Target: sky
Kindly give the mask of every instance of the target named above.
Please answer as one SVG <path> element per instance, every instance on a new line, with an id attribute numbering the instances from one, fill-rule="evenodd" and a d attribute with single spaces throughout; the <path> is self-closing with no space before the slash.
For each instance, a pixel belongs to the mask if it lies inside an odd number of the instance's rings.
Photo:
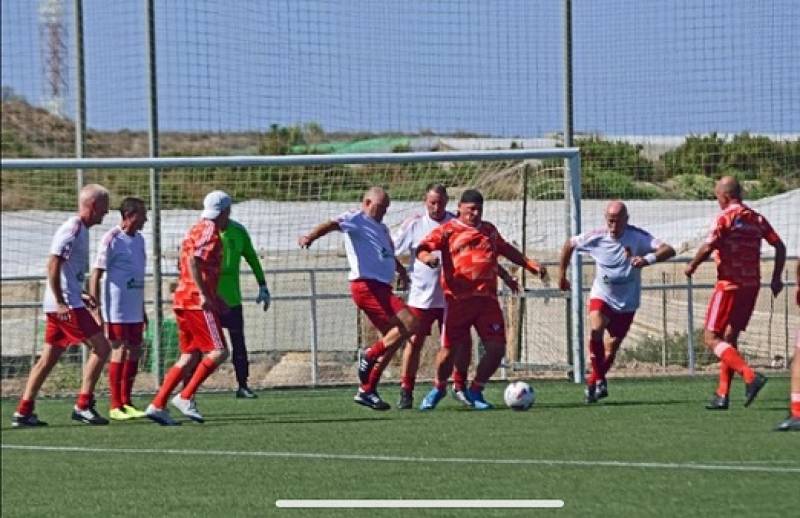
<path id="1" fill-rule="evenodd" d="M 160 128 L 164 131 L 264 131 L 272 124 L 288 125 L 317 122 L 327 131 L 474 133 L 507 137 L 538 137 L 564 128 L 562 1 L 558 0 L 431 1 L 323 0 L 206 1 L 156 1 L 156 33 Z M 757 2 L 746 0 L 573 0 L 574 129 L 613 135 L 680 135 L 711 132 L 734 133 L 745 131 L 776 134 L 800 132 L 800 6 L 796 0 Z M 87 125 L 100 130 L 146 129 L 148 120 L 144 1 L 84 0 Z M 36 0 L 2 0 L 2 83 L 35 104 L 45 103 L 44 58 Z M 74 36 L 72 0 L 63 2 L 67 46 L 72 49 Z M 65 76 L 70 84 L 75 80 L 74 53 L 68 49 Z M 67 88 L 66 115 L 74 116 L 74 87 Z"/>

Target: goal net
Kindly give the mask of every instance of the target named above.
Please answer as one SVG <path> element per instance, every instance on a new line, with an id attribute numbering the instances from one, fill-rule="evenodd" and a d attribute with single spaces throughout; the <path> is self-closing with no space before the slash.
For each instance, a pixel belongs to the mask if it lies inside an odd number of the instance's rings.
<path id="1" fill-rule="evenodd" d="M 274 157 L 218 157 L 157 159 L 5 160 L 2 182 L 3 387 L 23 381 L 44 337 L 40 300 L 44 289 L 46 257 L 50 239 L 58 226 L 76 209 L 76 166 L 82 166 L 84 183 L 99 183 L 111 190 L 111 210 L 102 224 L 90 229 L 93 256 L 101 236 L 119 222 L 118 203 L 128 195 L 145 199 L 151 214 L 143 232 L 148 245 L 148 274 L 153 274 L 152 245 L 156 235 L 160 240 L 164 317 L 159 355 L 153 355 L 152 344 L 142 361 L 142 370 L 153 374 L 153 387 L 159 370 L 153 359 L 168 367 L 176 356 L 176 329 L 169 302 L 176 275 L 179 247 L 184 234 L 199 217 L 204 195 L 214 189 L 226 190 L 234 199 L 232 218 L 246 226 L 265 271 L 274 302 L 266 314 L 254 302 L 258 284 L 243 260 L 241 281 L 246 338 L 253 386 L 271 386 L 354 383 L 356 350 L 374 341 L 375 333 L 349 299 L 347 264 L 341 234 L 333 233 L 317 241 L 309 250 L 299 249 L 296 239 L 319 223 L 359 206 L 364 191 L 372 185 L 384 186 L 393 201 L 383 221 L 394 231 L 407 217 L 424 212 L 423 197 L 429 183 L 445 184 L 450 196 L 449 210 L 454 211 L 461 191 L 478 188 L 485 197 L 484 218 L 496 225 L 504 237 L 531 257 L 553 264 L 561 243 L 570 231 L 569 206 L 565 198 L 565 170 L 580 174 L 576 151 L 572 149 Z M 501 295 L 509 340 L 506 366 L 512 368 L 518 364 L 565 371 L 569 361 L 566 298 L 553 286 L 545 286 L 509 263 L 504 265 L 528 288 L 524 298 L 511 296 L 507 289 Z M 436 330 L 425 349 L 421 379 L 432 377 L 432 359 L 438 334 Z M 232 372 L 211 378 L 208 387 L 227 388 L 235 384 Z M 74 362 L 62 362 L 64 384 L 79 368 L 78 355 Z M 151 165 L 161 187 L 155 208 L 151 198 Z M 146 293 L 152 323 L 154 282 L 150 275 Z M 393 363 L 384 375 L 389 380 L 399 379 L 399 364 Z M 160 226 L 155 234 L 153 209 L 159 212 Z M 564 158 L 572 158 L 573 167 L 565 168 Z"/>

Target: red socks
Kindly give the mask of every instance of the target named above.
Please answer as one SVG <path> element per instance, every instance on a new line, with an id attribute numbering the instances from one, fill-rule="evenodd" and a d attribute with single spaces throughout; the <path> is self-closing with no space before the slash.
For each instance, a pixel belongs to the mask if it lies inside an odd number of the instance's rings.
<path id="1" fill-rule="evenodd" d="M 132 405 L 131 397 L 133 384 L 138 371 L 138 360 L 128 360 L 123 363 L 121 382 L 121 401 L 123 405 Z"/>
<path id="2" fill-rule="evenodd" d="M 167 399 L 178 384 L 182 380 L 183 374 L 183 369 L 174 365 L 167 372 L 160 388 L 158 392 L 152 401 L 153 406 L 159 409 L 163 409 L 166 407 Z"/>
<path id="3" fill-rule="evenodd" d="M 369 374 L 368 380 L 366 384 L 361 385 L 361 390 L 365 392 L 372 392 L 375 390 L 386 367 L 390 358 L 385 358 L 375 363 Z"/>
<path id="4" fill-rule="evenodd" d="M 123 368 L 123 362 L 110 362 L 108 366 L 108 375 L 110 395 L 110 409 L 122 408 L 122 385 L 121 381 Z"/>
<path id="5" fill-rule="evenodd" d="M 186 399 L 191 399 L 201 384 L 217 369 L 218 365 L 212 360 L 208 358 L 204 358 L 198 366 L 189 382 L 180 393 L 181 398 Z"/>
<path id="6" fill-rule="evenodd" d="M 720 341 L 714 349 L 715 355 L 726 365 L 741 375 L 746 383 L 751 383 L 755 378 L 755 373 L 753 370 L 741 356 L 736 349 L 726 342 Z"/>
<path id="7" fill-rule="evenodd" d="M 79 410 L 85 410 L 89 408 L 93 400 L 93 393 L 79 393 L 76 401 L 76 405 Z"/>
<path id="8" fill-rule="evenodd" d="M 790 405 L 791 415 L 796 418 L 800 418 L 800 392 L 791 392 L 791 403 Z"/>
<path id="9" fill-rule="evenodd" d="M 377 360 L 386 351 L 386 347 L 382 340 L 378 340 L 365 350 L 365 356 L 370 360 Z"/>
<path id="10" fill-rule="evenodd" d="M 33 412 L 34 408 L 34 400 L 25 400 L 21 399 L 17 407 L 16 412 L 21 415 L 29 415 Z"/>
<path id="11" fill-rule="evenodd" d="M 734 370 L 721 361 L 720 365 L 719 384 L 717 389 L 716 394 L 721 397 L 727 397 L 729 396 L 731 384 L 734 372 Z"/>
<path id="12" fill-rule="evenodd" d="M 602 340 L 590 340 L 589 344 L 590 360 L 592 367 L 592 371 L 586 383 L 593 386 L 597 381 L 604 379 L 606 370 L 605 365 L 605 352 Z"/>
<path id="13" fill-rule="evenodd" d="M 415 377 L 408 375 L 404 375 L 406 376 L 401 376 L 400 383 L 401 389 L 407 391 L 413 391 L 415 384 Z"/>

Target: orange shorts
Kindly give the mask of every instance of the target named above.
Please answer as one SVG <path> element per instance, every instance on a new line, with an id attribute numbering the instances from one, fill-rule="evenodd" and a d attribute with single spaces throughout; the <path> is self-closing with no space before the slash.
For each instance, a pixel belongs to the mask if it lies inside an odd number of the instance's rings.
<path id="1" fill-rule="evenodd" d="M 483 342 L 496 343 L 505 343 L 505 325 L 502 311 L 496 298 L 483 296 L 475 296 L 463 299 L 454 299 L 448 298 L 444 316 L 444 322 L 442 334 L 442 347 L 447 348 L 464 346 L 471 343 L 470 328 L 474 326 L 478 335 Z"/>
<path id="2" fill-rule="evenodd" d="M 212 312 L 203 310 L 196 310 L 174 309 L 179 332 L 179 348 L 182 353 L 190 353 L 196 351 L 206 353 L 227 348 L 219 317 Z"/>
<path id="3" fill-rule="evenodd" d="M 140 345 L 143 341 L 144 322 L 139 323 L 106 323 L 106 334 L 109 340 L 113 342 L 122 342 L 131 345 Z"/>
<path id="4" fill-rule="evenodd" d="M 102 329 L 88 310 L 84 308 L 69 309 L 69 320 L 59 320 L 57 312 L 47 312 L 46 318 L 45 342 L 53 346 L 65 348 L 86 342 L 90 338 L 98 333 L 102 333 Z"/>
<path id="5" fill-rule="evenodd" d="M 729 325 L 733 330 L 745 331 L 753 312 L 759 293 L 759 287 L 742 287 L 724 290 L 721 286 L 716 286 L 708 305 L 705 324 L 707 330 L 722 334 Z"/>

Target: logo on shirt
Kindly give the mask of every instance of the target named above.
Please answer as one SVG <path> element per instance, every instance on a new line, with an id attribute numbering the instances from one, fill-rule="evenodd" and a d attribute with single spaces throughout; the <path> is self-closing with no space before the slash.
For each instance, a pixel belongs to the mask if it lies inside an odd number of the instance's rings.
<path id="1" fill-rule="evenodd" d="M 126 286 L 127 290 L 133 290 L 144 289 L 144 282 L 142 281 L 138 281 L 134 278 L 132 278 L 127 281 Z"/>
<path id="2" fill-rule="evenodd" d="M 85 278 L 85 274 L 82 272 L 80 272 L 76 274 L 76 278 L 78 282 L 84 282 Z"/>
<path id="3" fill-rule="evenodd" d="M 393 253 L 389 250 L 384 247 L 382 247 L 380 251 L 380 255 L 381 259 L 385 259 L 384 260 L 388 258 L 393 257 Z"/>

